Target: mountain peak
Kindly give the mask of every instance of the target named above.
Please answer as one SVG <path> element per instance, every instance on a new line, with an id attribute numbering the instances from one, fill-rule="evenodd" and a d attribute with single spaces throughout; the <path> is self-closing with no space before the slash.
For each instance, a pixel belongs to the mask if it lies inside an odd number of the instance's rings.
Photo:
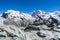
<path id="1" fill-rule="evenodd" d="M 4 13 L 21 13 L 19 11 L 13 10 L 8 10 Z"/>

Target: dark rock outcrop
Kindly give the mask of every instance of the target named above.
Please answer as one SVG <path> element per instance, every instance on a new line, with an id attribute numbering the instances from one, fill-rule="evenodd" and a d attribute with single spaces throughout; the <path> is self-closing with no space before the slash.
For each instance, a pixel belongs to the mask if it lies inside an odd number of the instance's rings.
<path id="1" fill-rule="evenodd" d="M 38 27 L 31 26 L 27 27 L 23 30 L 25 31 L 36 30 L 40 30 L 40 28 Z"/>
<path id="2" fill-rule="evenodd" d="M 43 35 L 39 32 L 37 32 L 37 35 L 40 37 L 45 37 L 47 36 Z"/>
<path id="3" fill-rule="evenodd" d="M 3 13 L 2 16 L 3 18 L 7 18 L 8 16 L 8 14 L 7 13 Z"/>

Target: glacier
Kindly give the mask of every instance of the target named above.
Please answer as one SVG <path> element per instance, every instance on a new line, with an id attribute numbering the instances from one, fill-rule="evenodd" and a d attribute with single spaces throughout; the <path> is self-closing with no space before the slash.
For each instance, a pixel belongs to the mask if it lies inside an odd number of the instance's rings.
<path id="1" fill-rule="evenodd" d="M 24 13 L 16 10 L 8 10 L 2 13 L 0 13 L 0 40 L 60 40 L 60 12 L 59 11 L 54 11 L 54 12 L 46 12 L 41 10 L 35 10 L 29 13 Z M 57 22 L 54 22 L 56 20 Z M 53 20 L 53 19 L 55 19 Z M 58 24 L 57 23 L 58 23 Z M 57 24 L 57 25 L 56 25 Z"/>

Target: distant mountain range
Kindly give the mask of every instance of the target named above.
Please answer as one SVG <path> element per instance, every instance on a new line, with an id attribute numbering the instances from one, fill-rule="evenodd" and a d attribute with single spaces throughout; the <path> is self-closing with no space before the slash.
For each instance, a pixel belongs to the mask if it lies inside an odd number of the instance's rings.
<path id="1" fill-rule="evenodd" d="M 40 10 L 35 10 L 36 11 L 30 12 L 30 13 L 24 13 L 19 11 L 15 11 L 15 10 L 7 10 L 7 11 L 0 14 L 0 25 L 5 25 L 5 24 L 8 25 L 8 24 L 14 24 L 14 22 L 17 22 L 17 23 L 15 23 L 15 24 L 19 24 L 19 25 L 27 25 L 28 23 L 33 23 L 36 19 L 38 19 L 40 16 L 43 20 L 48 20 L 49 18 L 52 17 L 54 18 L 60 22 L 60 12 L 59 11 L 54 11 L 54 12 L 45 12 Z M 27 23 L 27 22 L 29 22 Z"/>

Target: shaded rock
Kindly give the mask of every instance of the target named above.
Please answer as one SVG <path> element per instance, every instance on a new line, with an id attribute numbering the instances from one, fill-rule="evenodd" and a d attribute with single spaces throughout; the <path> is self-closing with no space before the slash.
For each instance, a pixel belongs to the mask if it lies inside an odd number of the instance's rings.
<path id="1" fill-rule="evenodd" d="M 2 16 L 3 18 L 7 18 L 8 16 L 8 14 L 7 13 L 3 13 Z"/>
<path id="2" fill-rule="evenodd" d="M 23 30 L 25 31 L 36 30 L 40 30 L 40 28 L 38 27 L 32 26 L 28 26 L 30 27 L 27 27 Z"/>
<path id="3" fill-rule="evenodd" d="M 4 35 L 0 35 L 0 37 L 7 37 Z"/>
<path id="4" fill-rule="evenodd" d="M 48 39 L 51 40 L 58 40 L 54 38 L 50 38 L 52 39 Z"/>
<path id="5" fill-rule="evenodd" d="M 47 37 L 45 35 L 40 33 L 41 32 L 37 32 L 37 35 L 40 37 Z"/>
<path id="6" fill-rule="evenodd" d="M 60 38 L 56 38 L 59 40 L 60 40 Z"/>
<path id="7" fill-rule="evenodd" d="M 49 27 L 53 27 L 55 25 L 51 24 L 49 25 L 47 26 Z"/>
<path id="8" fill-rule="evenodd" d="M 8 34 L 8 37 L 19 37 L 16 35 L 12 34 Z"/>
<path id="9" fill-rule="evenodd" d="M 0 33 L 0 37 L 6 37 L 6 35 L 7 35 L 5 31 L 1 31 Z"/>
<path id="10" fill-rule="evenodd" d="M 53 20 L 51 22 L 57 26 L 58 24 L 58 20 L 54 18 L 53 18 L 51 15 L 49 19 Z"/>

